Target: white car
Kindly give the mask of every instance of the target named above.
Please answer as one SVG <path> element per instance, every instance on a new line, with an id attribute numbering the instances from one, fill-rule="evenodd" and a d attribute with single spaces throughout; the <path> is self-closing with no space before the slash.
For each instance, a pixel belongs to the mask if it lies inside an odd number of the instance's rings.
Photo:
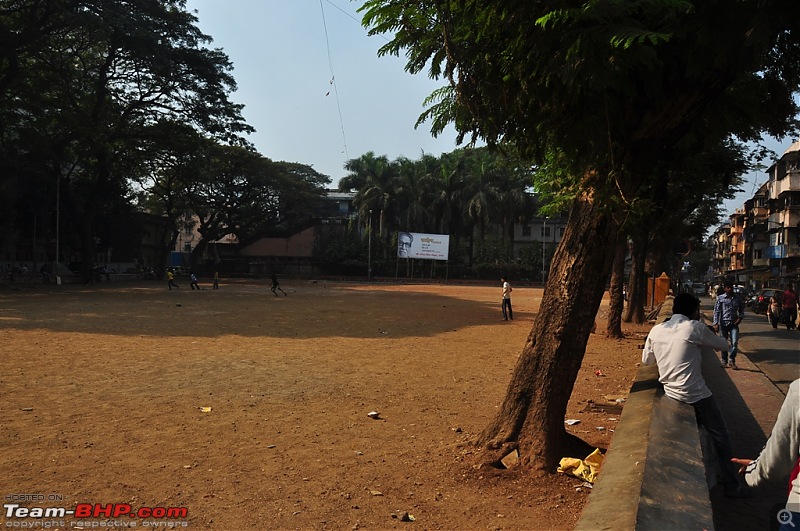
<path id="1" fill-rule="evenodd" d="M 701 283 L 693 283 L 692 286 L 692 290 L 695 296 L 703 296 L 707 295 L 707 290 L 705 284 Z"/>

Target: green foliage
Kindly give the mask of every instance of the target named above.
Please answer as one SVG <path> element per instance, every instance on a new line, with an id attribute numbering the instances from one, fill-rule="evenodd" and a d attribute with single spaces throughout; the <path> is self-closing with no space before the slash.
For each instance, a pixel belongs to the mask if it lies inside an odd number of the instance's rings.
<path id="1" fill-rule="evenodd" d="M 678 157 L 716 150 L 733 139 L 754 140 L 764 131 L 779 136 L 797 127 L 798 106 L 795 98 L 800 80 L 797 28 L 800 24 L 800 11 L 788 1 L 771 3 L 768 10 L 756 0 L 731 3 L 720 0 L 702 3 L 673 0 L 588 1 L 556 8 L 541 2 L 499 3 L 487 0 L 463 2 L 407 2 L 400 0 L 367 0 L 361 10 L 371 34 L 387 33 L 394 36 L 378 53 L 406 56 L 406 70 L 416 74 L 427 68 L 429 77 L 447 82 L 426 100 L 427 108 L 419 120 L 430 120 L 433 135 L 453 123 L 461 138 L 484 139 L 491 145 L 512 145 L 536 166 L 536 188 L 557 211 L 584 192 L 623 220 L 646 221 L 660 205 L 658 189 L 688 179 L 699 193 L 712 195 L 720 183 L 712 179 L 696 180 L 698 172 L 662 170 Z M 685 151 L 680 147 L 687 137 L 706 140 Z"/>
<path id="2" fill-rule="evenodd" d="M 515 261 L 513 254 L 513 250 L 506 246 L 503 242 L 488 240 L 478 245 L 474 257 L 475 264 L 495 264 L 500 263 L 505 264 L 514 263 Z"/>
<path id="3" fill-rule="evenodd" d="M 351 224 L 345 232 L 343 238 L 338 238 L 335 230 L 331 228 L 328 238 L 328 242 L 324 251 L 324 256 L 321 257 L 321 263 L 326 270 L 337 273 L 354 272 L 358 274 L 364 274 L 367 268 L 367 249 L 365 243 L 359 236 L 355 227 Z"/>
<path id="4" fill-rule="evenodd" d="M 195 16 L 185 10 L 184 0 L 133 0 L 123 3 L 110 0 L 89 0 L 76 4 L 55 0 L 13 0 L 0 6 L 0 32 L 5 45 L 0 53 L 0 167 L 14 170 L 0 174 L 0 181 L 18 180 L 33 175 L 52 186 L 60 182 L 62 206 L 62 234 L 79 238 L 86 268 L 94 259 L 94 248 L 109 220 L 130 207 L 135 194 L 131 182 L 142 179 L 152 167 L 147 157 L 162 138 L 155 136 L 177 128 L 161 124 L 178 124 L 193 129 L 197 135 L 241 143 L 237 135 L 253 130 L 241 119 L 241 105 L 232 104 L 227 96 L 235 87 L 230 61 L 221 51 L 202 48 L 211 39 L 197 30 Z M 190 145 L 185 144 L 189 157 L 193 151 Z"/>
<path id="5" fill-rule="evenodd" d="M 60 0 L 8 0 L 0 8 L 0 99 L 0 187 L 8 189 L 10 202 L 19 206 L 37 188 L 54 211 L 55 185 L 60 181 L 62 235 L 74 234 L 89 266 L 98 237 L 102 246 L 113 220 L 136 207 L 166 218 L 171 231 L 157 237 L 165 252 L 173 245 L 182 219 L 196 214 L 203 242 L 233 233 L 244 245 L 278 227 L 296 227 L 307 223 L 330 178 L 301 163 L 274 162 L 254 152 L 240 134 L 254 131 L 241 117 L 242 106 L 231 102 L 228 95 L 236 88 L 230 60 L 221 50 L 206 48 L 212 39 L 199 31 L 195 15 L 185 10 L 185 0 L 85 0 L 78 5 Z M 14 213 L 8 225 L 17 226 L 29 213 L 26 208 Z M 53 227 L 54 215 L 43 208 L 40 216 L 49 218 L 46 227 Z"/>
<path id="6" fill-rule="evenodd" d="M 542 267 L 542 242 L 535 242 L 530 245 L 527 245 L 519 249 L 519 262 L 526 268 L 536 271 L 541 271 Z"/>
<path id="7" fill-rule="evenodd" d="M 448 234 L 457 241 L 471 236 L 477 226 L 482 240 L 486 227 L 492 224 L 503 227 L 504 239 L 509 235 L 514 222 L 532 216 L 533 204 L 529 190 L 533 182 L 531 167 L 516 156 L 513 150 L 493 150 L 483 147 L 457 150 L 438 158 L 424 154 L 416 161 L 402 157 L 392 161 L 385 156 L 376 156 L 372 151 L 347 162 L 346 167 L 350 173 L 340 181 L 340 190 L 356 192 L 354 203 L 361 219 L 379 223 L 377 234 L 384 238 L 399 231 L 442 233 Z"/>

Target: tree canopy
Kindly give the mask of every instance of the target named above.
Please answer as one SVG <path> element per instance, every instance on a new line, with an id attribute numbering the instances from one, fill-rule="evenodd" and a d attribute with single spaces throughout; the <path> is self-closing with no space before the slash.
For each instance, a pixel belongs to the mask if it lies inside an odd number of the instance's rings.
<path id="1" fill-rule="evenodd" d="M 367 0 L 361 10 L 370 33 L 391 35 L 379 54 L 405 54 L 409 73 L 423 72 L 448 83 L 427 100 L 428 108 L 419 120 L 430 120 L 433 135 L 452 122 L 462 138 L 484 139 L 491 145 L 511 144 L 537 167 L 551 165 L 552 188 L 571 202 L 570 222 L 556 254 L 541 305 L 548 310 L 548 320 L 537 318 L 513 375 L 500 412 L 477 440 L 495 457 L 519 446 L 524 461 L 549 470 L 573 439 L 564 431 L 563 418 L 620 237 L 625 237 L 624 224 L 632 211 L 639 224 L 654 206 L 651 189 L 676 190 L 676 184 L 691 183 L 697 176 L 689 171 L 657 172 L 653 169 L 669 164 L 677 146 L 689 139 L 703 139 L 700 149 L 728 142 L 757 140 L 764 131 L 778 137 L 797 127 L 797 94 L 800 77 L 800 12 L 792 0 L 737 1 L 632 0 L 628 2 L 568 2 L 557 8 L 544 1 L 521 2 L 426 0 L 411 3 L 400 0 Z M 699 190 L 708 194 L 710 185 L 694 181 Z M 580 292 L 580 304 L 570 302 Z M 725 179 L 713 186 L 727 186 Z"/>
<path id="2" fill-rule="evenodd" d="M 177 219 L 191 213 L 190 200 L 196 211 L 209 212 L 190 191 L 208 190 L 234 182 L 230 168 L 270 167 L 270 171 L 250 171 L 248 184 L 236 194 L 225 194 L 224 212 L 202 222 L 209 235 L 239 231 L 250 238 L 255 232 L 250 211 L 255 203 L 268 208 L 284 221 L 299 213 L 330 179 L 296 163 L 275 163 L 256 154 L 242 135 L 254 131 L 241 117 L 242 106 L 229 98 L 236 88 L 232 64 L 222 50 L 208 48 L 212 38 L 198 30 L 196 16 L 186 10 L 186 0 L 10 0 L 0 5 L 0 124 L 0 184 L 7 192 L 4 199 L 16 208 L 4 221 L 7 229 L 23 226 L 31 208 L 39 208 L 49 230 L 53 230 L 56 193 L 59 189 L 65 238 L 83 253 L 84 274 L 93 263 L 96 244 L 109 245 L 103 229 L 117 213 L 155 205 L 145 197 L 150 191 L 166 202 L 162 213 L 171 221 L 174 241 Z M 51 199 L 28 206 L 20 199 L 33 194 Z M 205 165 L 203 157 L 227 164 Z M 260 192 L 257 203 L 247 202 Z"/>

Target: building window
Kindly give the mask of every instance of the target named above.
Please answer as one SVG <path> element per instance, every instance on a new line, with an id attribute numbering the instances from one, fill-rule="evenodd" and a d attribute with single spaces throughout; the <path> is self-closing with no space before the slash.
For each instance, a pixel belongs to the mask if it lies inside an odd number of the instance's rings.
<path id="1" fill-rule="evenodd" d="M 531 235 L 531 226 L 529 225 L 523 225 L 522 228 L 522 236 L 525 237 L 530 237 Z"/>
<path id="2" fill-rule="evenodd" d="M 545 227 L 543 226 L 541 230 L 541 234 L 542 238 L 548 238 L 550 237 L 550 233 L 551 227 Z"/>

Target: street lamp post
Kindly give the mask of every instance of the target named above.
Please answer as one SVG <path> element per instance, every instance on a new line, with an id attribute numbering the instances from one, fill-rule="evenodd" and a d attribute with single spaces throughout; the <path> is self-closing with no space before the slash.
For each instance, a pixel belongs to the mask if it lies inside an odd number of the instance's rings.
<path id="1" fill-rule="evenodd" d="M 371 231 L 372 213 L 372 209 L 369 210 L 368 231 L 368 280 L 371 280 Z"/>

